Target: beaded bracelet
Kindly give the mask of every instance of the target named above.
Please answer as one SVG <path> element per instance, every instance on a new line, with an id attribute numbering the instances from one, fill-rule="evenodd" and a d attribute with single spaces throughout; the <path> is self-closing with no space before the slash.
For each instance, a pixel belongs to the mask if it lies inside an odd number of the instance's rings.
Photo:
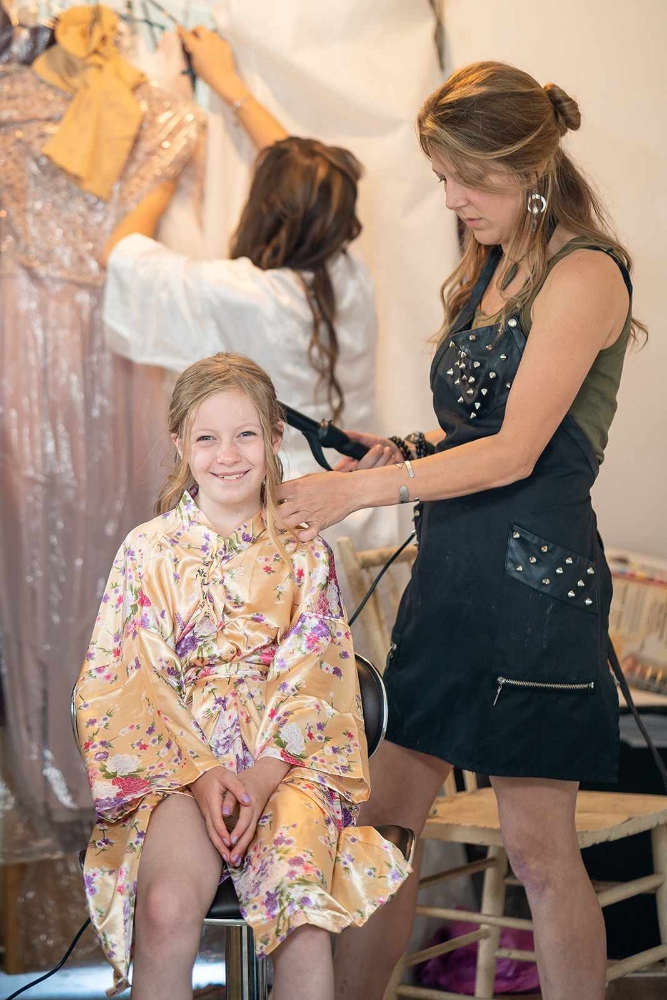
<path id="1" fill-rule="evenodd" d="M 400 451 L 403 458 L 406 461 L 410 460 L 413 456 L 411 451 L 405 439 L 398 436 L 392 436 L 387 439 L 393 442 Z"/>
<path id="2" fill-rule="evenodd" d="M 414 432 L 406 436 L 405 441 L 415 447 L 415 454 L 417 459 L 432 455 L 435 451 L 435 446 L 425 438 L 424 432 Z"/>

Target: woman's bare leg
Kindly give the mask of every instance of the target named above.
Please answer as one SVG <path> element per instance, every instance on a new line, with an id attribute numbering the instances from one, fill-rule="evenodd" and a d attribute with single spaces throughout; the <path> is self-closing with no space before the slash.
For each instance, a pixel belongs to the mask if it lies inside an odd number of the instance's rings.
<path id="1" fill-rule="evenodd" d="M 330 934 L 326 930 L 306 924 L 291 932 L 285 940 L 272 954 L 274 970 L 274 982 L 270 1000 L 334 1000 L 333 971 Z"/>
<path id="2" fill-rule="evenodd" d="M 192 969 L 198 953 L 203 920 L 216 893 L 223 861 L 208 837 L 203 817 L 194 799 L 187 795 L 175 794 L 169 796 L 157 806 L 150 820 L 139 866 L 135 923 L 132 1000 L 192 1000 Z"/>
<path id="3" fill-rule="evenodd" d="M 342 1000 L 381 1000 L 394 968 L 407 946 L 411 934 L 420 873 L 414 872 L 391 901 L 383 907 L 361 928 L 351 928 L 343 932 L 336 941 L 334 961 L 336 997 Z M 419 837 L 434 800 L 450 769 L 450 765 L 434 757 L 416 752 L 385 741 L 370 762 L 372 794 L 370 800 L 362 806 L 359 825 L 396 824 L 411 828 Z"/>
<path id="4" fill-rule="evenodd" d="M 583 864 L 576 836 L 574 817 L 578 783 L 545 779 L 491 778 L 498 801 L 503 839 L 513 871 L 525 887 L 534 923 L 535 943 L 543 1000 L 603 1000 L 605 989 L 606 944 L 604 923 L 600 907 Z"/>

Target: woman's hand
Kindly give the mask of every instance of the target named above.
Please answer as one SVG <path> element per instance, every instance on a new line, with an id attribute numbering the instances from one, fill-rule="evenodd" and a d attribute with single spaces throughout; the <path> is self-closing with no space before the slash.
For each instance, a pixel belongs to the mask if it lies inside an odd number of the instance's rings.
<path id="1" fill-rule="evenodd" d="M 230 864 L 232 842 L 224 818 L 231 815 L 237 803 L 240 809 L 251 805 L 251 796 L 240 778 L 232 772 L 220 765 L 207 771 L 189 786 L 204 818 L 210 839 L 225 861 Z"/>
<path id="2" fill-rule="evenodd" d="M 362 444 L 369 449 L 366 455 L 360 461 L 344 456 L 334 467 L 334 471 L 341 472 L 348 472 L 381 467 L 390 463 L 403 462 L 403 457 L 400 451 L 394 443 L 388 439 L 373 434 L 351 430 L 344 431 L 350 439 Z"/>
<path id="3" fill-rule="evenodd" d="M 215 90 L 222 98 L 230 103 L 240 99 L 248 94 L 247 89 L 238 75 L 231 46 L 217 33 L 199 25 L 190 32 L 182 27 L 178 28 L 179 35 L 187 52 L 190 55 L 195 73 Z"/>
<path id="4" fill-rule="evenodd" d="M 223 100 L 234 107 L 237 118 L 259 151 L 289 137 L 287 131 L 268 109 L 258 102 L 248 89 L 236 71 L 233 53 L 229 44 L 215 32 L 198 26 L 191 32 L 179 27 L 179 34 L 186 50 L 191 57 L 194 70 Z"/>
<path id="5" fill-rule="evenodd" d="M 282 502 L 278 511 L 281 521 L 296 531 L 297 537 L 302 541 L 309 541 L 325 528 L 342 520 L 360 506 L 355 501 L 355 477 L 341 472 L 329 472 L 320 474 L 314 474 L 283 483 L 277 489 L 277 499 Z"/>
<path id="6" fill-rule="evenodd" d="M 259 760 L 253 765 L 243 771 L 243 782 L 249 797 L 249 803 L 240 802 L 239 815 L 231 834 L 230 863 L 234 866 L 239 866 L 254 836 L 258 822 L 264 811 L 267 801 L 290 769 L 290 765 L 278 759 L 267 757 Z"/>

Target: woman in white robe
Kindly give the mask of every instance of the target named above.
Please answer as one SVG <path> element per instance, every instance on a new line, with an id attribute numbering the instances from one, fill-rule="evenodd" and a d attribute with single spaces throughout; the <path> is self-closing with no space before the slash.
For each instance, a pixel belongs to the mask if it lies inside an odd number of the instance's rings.
<path id="1" fill-rule="evenodd" d="M 104 312 L 108 341 L 113 350 L 136 363 L 158 365 L 178 373 L 196 360 L 223 350 L 244 352 L 269 371 L 282 401 L 318 420 L 331 416 L 349 426 L 373 427 L 377 325 L 373 286 L 367 268 L 348 248 L 362 229 L 355 213 L 360 165 L 350 152 L 309 139 L 290 138 L 274 117 L 252 96 L 236 72 L 230 47 L 216 34 L 201 28 L 182 34 L 198 75 L 228 103 L 260 152 L 250 193 L 231 247 L 231 258 L 200 261 L 175 252 L 152 238 L 172 192 L 165 184 L 119 226 L 107 247 L 107 278 Z M 361 548 L 389 545 L 397 541 L 397 517 L 391 511 L 356 514 L 331 534 L 330 541 L 345 533 Z M 285 476 L 292 478 L 317 469 L 305 439 L 296 431 L 285 434 Z M 390 449 L 368 457 L 367 462 L 385 464 Z"/>

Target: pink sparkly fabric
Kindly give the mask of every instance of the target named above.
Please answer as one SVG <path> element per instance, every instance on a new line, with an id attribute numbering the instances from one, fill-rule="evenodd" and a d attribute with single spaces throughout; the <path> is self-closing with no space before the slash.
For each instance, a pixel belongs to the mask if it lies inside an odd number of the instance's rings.
<path id="1" fill-rule="evenodd" d="M 104 274 L 96 260 L 117 223 L 161 180 L 176 177 L 191 155 L 202 132 L 202 116 L 192 105 L 173 100 L 148 83 L 135 91 L 145 116 L 127 165 L 108 203 L 83 192 L 42 154 L 40 149 L 65 112 L 70 96 L 42 82 L 29 68 L 10 63 L 0 66 L 0 483 L 0 635 L 2 644 L 3 690 L 10 746 L 10 793 L 0 787 L 0 808 L 7 810 L 2 860 L 11 862 L 50 856 L 80 841 L 82 825 L 88 826 L 89 789 L 67 721 L 69 697 L 86 647 L 109 566 L 120 541 L 135 523 L 150 517 L 157 489 L 166 472 L 167 437 L 162 374 L 157 368 L 135 366 L 111 354 L 105 345 L 101 315 Z"/>

